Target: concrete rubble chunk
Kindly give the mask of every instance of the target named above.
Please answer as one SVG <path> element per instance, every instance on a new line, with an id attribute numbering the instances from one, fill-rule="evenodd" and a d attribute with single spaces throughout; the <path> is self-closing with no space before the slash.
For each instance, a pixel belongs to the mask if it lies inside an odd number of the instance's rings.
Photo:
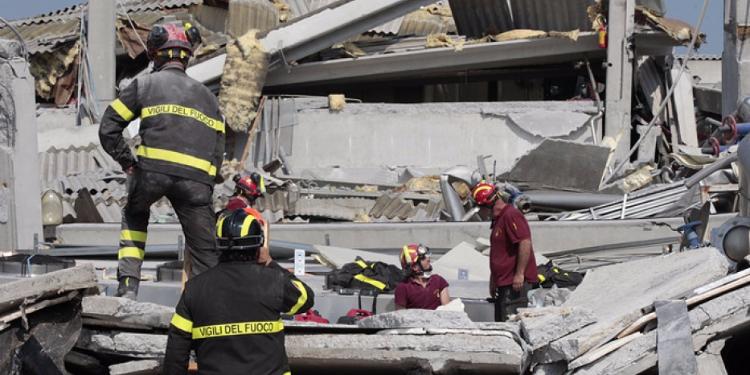
<path id="1" fill-rule="evenodd" d="M 443 328 L 466 329 L 474 329 L 477 327 L 475 323 L 471 321 L 465 312 L 453 311 L 445 311 L 414 309 L 405 309 L 379 314 L 363 319 L 358 322 L 358 326 L 364 328 L 388 329 L 403 328 Z"/>
<path id="2" fill-rule="evenodd" d="M 658 322 L 657 346 L 659 374 L 668 375 L 697 375 L 697 363 L 693 351 L 690 324 L 686 302 L 682 300 L 674 301 L 659 301 L 655 302 Z"/>
<path id="3" fill-rule="evenodd" d="M 110 375 L 155 375 L 160 374 L 160 369 L 161 367 L 159 361 L 155 360 L 140 360 L 138 361 L 132 361 L 109 366 L 109 371 Z"/>
<path id="4" fill-rule="evenodd" d="M 545 363 L 563 360 L 571 361 L 591 349 L 606 342 L 641 316 L 641 309 L 650 306 L 655 300 L 675 298 L 684 295 L 698 287 L 727 275 L 728 265 L 725 257 L 713 248 L 702 248 L 666 256 L 653 257 L 599 268 L 589 271 L 582 282 L 562 307 L 575 307 L 589 309 L 596 316 L 597 322 L 551 343 L 543 353 L 535 353 L 535 360 Z"/>
<path id="5" fill-rule="evenodd" d="M 550 289 L 542 288 L 535 289 L 529 292 L 529 302 L 530 306 L 539 307 L 562 306 L 572 293 L 572 291 L 566 288 L 559 288 L 555 287 Z"/>
<path id="6" fill-rule="evenodd" d="M 155 328 L 168 329 L 174 309 L 169 307 L 152 303 L 137 302 L 126 298 L 102 296 L 90 296 L 84 298 L 82 303 L 83 307 L 83 316 L 111 322 L 142 326 L 148 328 Z"/>
<path id="7" fill-rule="evenodd" d="M 564 375 L 567 371 L 567 363 L 562 361 L 560 362 L 556 362 L 548 364 L 538 364 L 533 368 L 532 375 Z"/>
<path id="8" fill-rule="evenodd" d="M 551 342 L 579 329 L 596 322 L 595 316 L 588 310 L 579 308 L 563 307 L 551 307 L 553 308 L 530 309 L 520 314 L 520 319 L 521 331 L 524 338 L 531 346 L 533 350 L 539 349 Z"/>
<path id="9" fill-rule="evenodd" d="M 711 342 L 707 346 L 705 351 L 696 357 L 698 366 L 698 374 L 726 375 L 728 374 L 722 357 L 721 352 L 725 345 L 725 340 L 719 340 Z"/>
<path id="10" fill-rule="evenodd" d="M 97 286 L 97 279 L 92 264 L 86 264 L 84 265 L 53 272 L 31 278 L 28 278 L 0 285 L 0 312 L 4 312 L 17 306 L 25 300 L 31 298 L 36 301 L 54 296 L 58 296 L 65 292 L 80 289 L 87 289 Z"/>
<path id="11" fill-rule="evenodd" d="M 458 368 L 471 372 L 480 369 L 492 369 L 494 373 L 524 373 L 527 359 L 525 349 L 513 339 L 505 336 L 477 336 L 465 334 L 419 335 L 334 335 L 323 334 L 319 335 L 291 335 L 286 337 L 286 348 L 292 367 L 315 364 L 324 365 L 328 371 L 334 371 L 339 366 L 351 368 L 353 364 L 365 374 L 367 369 L 377 366 L 378 369 L 389 368 L 395 373 L 403 373 L 407 370 L 414 371 L 414 361 L 420 364 L 421 372 L 408 372 L 406 373 L 445 374 L 452 373 Z"/>
<path id="12" fill-rule="evenodd" d="M 94 330 L 82 329 L 80 338 L 76 344 L 76 348 L 96 352 L 119 355 L 136 358 L 160 358 L 164 356 L 166 348 L 167 335 L 120 332 L 96 331 Z"/>

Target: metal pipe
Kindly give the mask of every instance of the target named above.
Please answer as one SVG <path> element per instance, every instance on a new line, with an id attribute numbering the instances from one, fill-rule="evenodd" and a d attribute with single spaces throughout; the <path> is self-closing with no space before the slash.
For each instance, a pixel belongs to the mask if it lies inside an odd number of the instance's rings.
<path id="1" fill-rule="evenodd" d="M 684 181 L 684 185 L 689 189 L 702 180 L 719 170 L 728 167 L 732 163 L 738 160 L 738 154 L 741 154 L 743 148 L 742 144 L 745 144 L 745 148 L 747 148 L 747 141 L 743 141 L 739 148 L 739 152 L 736 154 L 732 154 L 713 163 L 705 167 Z M 743 152 L 745 152 L 748 164 L 747 164 L 750 168 L 750 149 Z M 740 165 L 744 164 L 740 159 Z"/>
<path id="2" fill-rule="evenodd" d="M 567 211 L 568 210 L 579 210 L 602 205 L 616 201 L 621 199 L 622 195 L 614 194 L 584 193 L 577 192 L 557 191 L 525 191 L 524 194 L 529 198 L 532 209 L 550 209 Z"/>
<path id="3" fill-rule="evenodd" d="M 450 216 L 450 221 L 461 221 L 466 213 L 460 198 L 449 182 L 449 176 L 444 174 L 440 176 L 440 186 L 444 202 Z"/>

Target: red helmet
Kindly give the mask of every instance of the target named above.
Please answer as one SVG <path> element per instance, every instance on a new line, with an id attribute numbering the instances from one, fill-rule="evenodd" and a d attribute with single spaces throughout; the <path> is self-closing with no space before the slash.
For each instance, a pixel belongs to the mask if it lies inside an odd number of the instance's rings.
<path id="1" fill-rule="evenodd" d="M 421 244 L 409 244 L 404 246 L 403 246 L 400 258 L 401 265 L 403 270 L 411 275 L 425 275 L 432 271 L 431 265 L 428 269 L 424 269 L 421 264 L 421 259 L 430 258 L 431 254 L 430 250 L 428 247 Z"/>
<path id="2" fill-rule="evenodd" d="M 188 57 L 192 54 L 194 46 L 201 42 L 201 37 L 197 28 L 188 23 L 183 23 L 180 21 L 171 21 L 153 26 L 148 36 L 147 41 L 148 54 L 153 59 L 161 51 L 168 52 L 177 49 L 177 55 L 169 56 L 171 58 L 183 58 Z"/>
<path id="3" fill-rule="evenodd" d="M 494 203 L 496 196 L 496 186 L 485 181 L 480 181 L 472 190 L 472 197 L 477 204 L 481 206 L 490 206 Z"/>
<path id="4" fill-rule="evenodd" d="M 247 197 L 252 198 L 257 198 L 263 195 L 266 191 L 265 186 L 265 182 L 263 177 L 257 173 L 253 172 L 251 175 L 242 177 L 239 175 L 235 175 L 233 179 L 235 183 L 235 189 L 236 193 L 240 193 Z"/>

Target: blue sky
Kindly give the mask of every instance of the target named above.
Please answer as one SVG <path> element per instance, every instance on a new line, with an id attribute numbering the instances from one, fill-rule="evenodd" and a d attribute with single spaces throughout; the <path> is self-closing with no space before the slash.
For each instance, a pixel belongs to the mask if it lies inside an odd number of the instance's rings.
<path id="1" fill-rule="evenodd" d="M 5 4 L 0 12 L 0 16 L 11 20 L 36 15 L 80 3 L 84 0 L 2 0 Z M 710 0 L 709 9 L 701 29 L 707 36 L 708 41 L 698 52 L 705 54 L 721 54 L 723 41 L 722 32 L 722 16 L 723 0 Z M 695 24 L 704 0 L 665 0 L 669 17 L 683 20 L 690 24 Z"/>

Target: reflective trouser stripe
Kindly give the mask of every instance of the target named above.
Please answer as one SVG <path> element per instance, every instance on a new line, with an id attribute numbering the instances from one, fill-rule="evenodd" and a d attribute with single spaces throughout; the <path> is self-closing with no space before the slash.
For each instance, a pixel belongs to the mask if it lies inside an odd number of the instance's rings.
<path id="1" fill-rule="evenodd" d="M 117 114 L 124 120 L 128 121 L 132 120 L 135 116 L 133 112 L 119 99 L 115 99 L 110 105 Z"/>
<path id="2" fill-rule="evenodd" d="M 307 292 L 304 286 L 301 281 L 296 280 L 292 280 L 293 285 L 300 291 L 300 295 L 296 303 L 290 310 L 287 314 L 292 315 L 296 314 L 299 310 L 306 302 L 308 297 Z"/>
<path id="3" fill-rule="evenodd" d="M 360 266 L 360 267 L 364 269 L 368 268 L 367 264 L 362 260 L 357 260 L 354 262 Z"/>
<path id="4" fill-rule="evenodd" d="M 145 243 L 147 240 L 147 232 L 131 230 L 121 230 L 120 237 L 120 241 L 135 241 Z"/>
<path id="5" fill-rule="evenodd" d="M 225 126 L 222 120 L 212 118 L 206 115 L 197 109 L 174 104 L 163 104 L 143 108 L 141 112 L 141 118 L 145 119 L 149 117 L 166 114 L 167 115 L 176 115 L 191 118 L 219 132 L 224 133 L 225 131 Z"/>
<path id="6" fill-rule="evenodd" d="M 283 375 L 291 375 L 291 373 L 292 372 L 288 371 L 282 374 Z"/>
<path id="7" fill-rule="evenodd" d="M 198 339 L 231 336 L 241 335 L 264 334 L 269 334 L 281 332 L 284 328 L 283 322 L 279 320 L 277 321 L 257 321 L 230 323 L 207 326 L 196 327 L 192 329 L 192 339 Z"/>
<path id="8" fill-rule="evenodd" d="M 138 157 L 143 157 L 151 159 L 166 161 L 187 166 L 201 170 L 205 172 L 211 176 L 215 176 L 217 172 L 216 168 L 210 161 L 202 159 L 186 154 L 169 150 L 155 148 L 143 146 L 139 146 L 137 153 Z"/>
<path id="9" fill-rule="evenodd" d="M 183 317 L 176 313 L 175 313 L 172 318 L 170 323 L 177 328 L 187 333 L 192 333 L 193 323 L 193 322 Z"/>
<path id="10" fill-rule="evenodd" d="M 381 290 L 384 290 L 386 286 L 383 282 L 376 280 L 361 274 L 359 274 L 354 276 L 354 278 L 360 281 L 371 285 Z"/>
<path id="11" fill-rule="evenodd" d="M 135 258 L 141 260 L 143 260 L 145 256 L 145 250 L 135 247 L 123 247 L 119 249 L 118 255 L 118 259 L 129 258 Z"/>

